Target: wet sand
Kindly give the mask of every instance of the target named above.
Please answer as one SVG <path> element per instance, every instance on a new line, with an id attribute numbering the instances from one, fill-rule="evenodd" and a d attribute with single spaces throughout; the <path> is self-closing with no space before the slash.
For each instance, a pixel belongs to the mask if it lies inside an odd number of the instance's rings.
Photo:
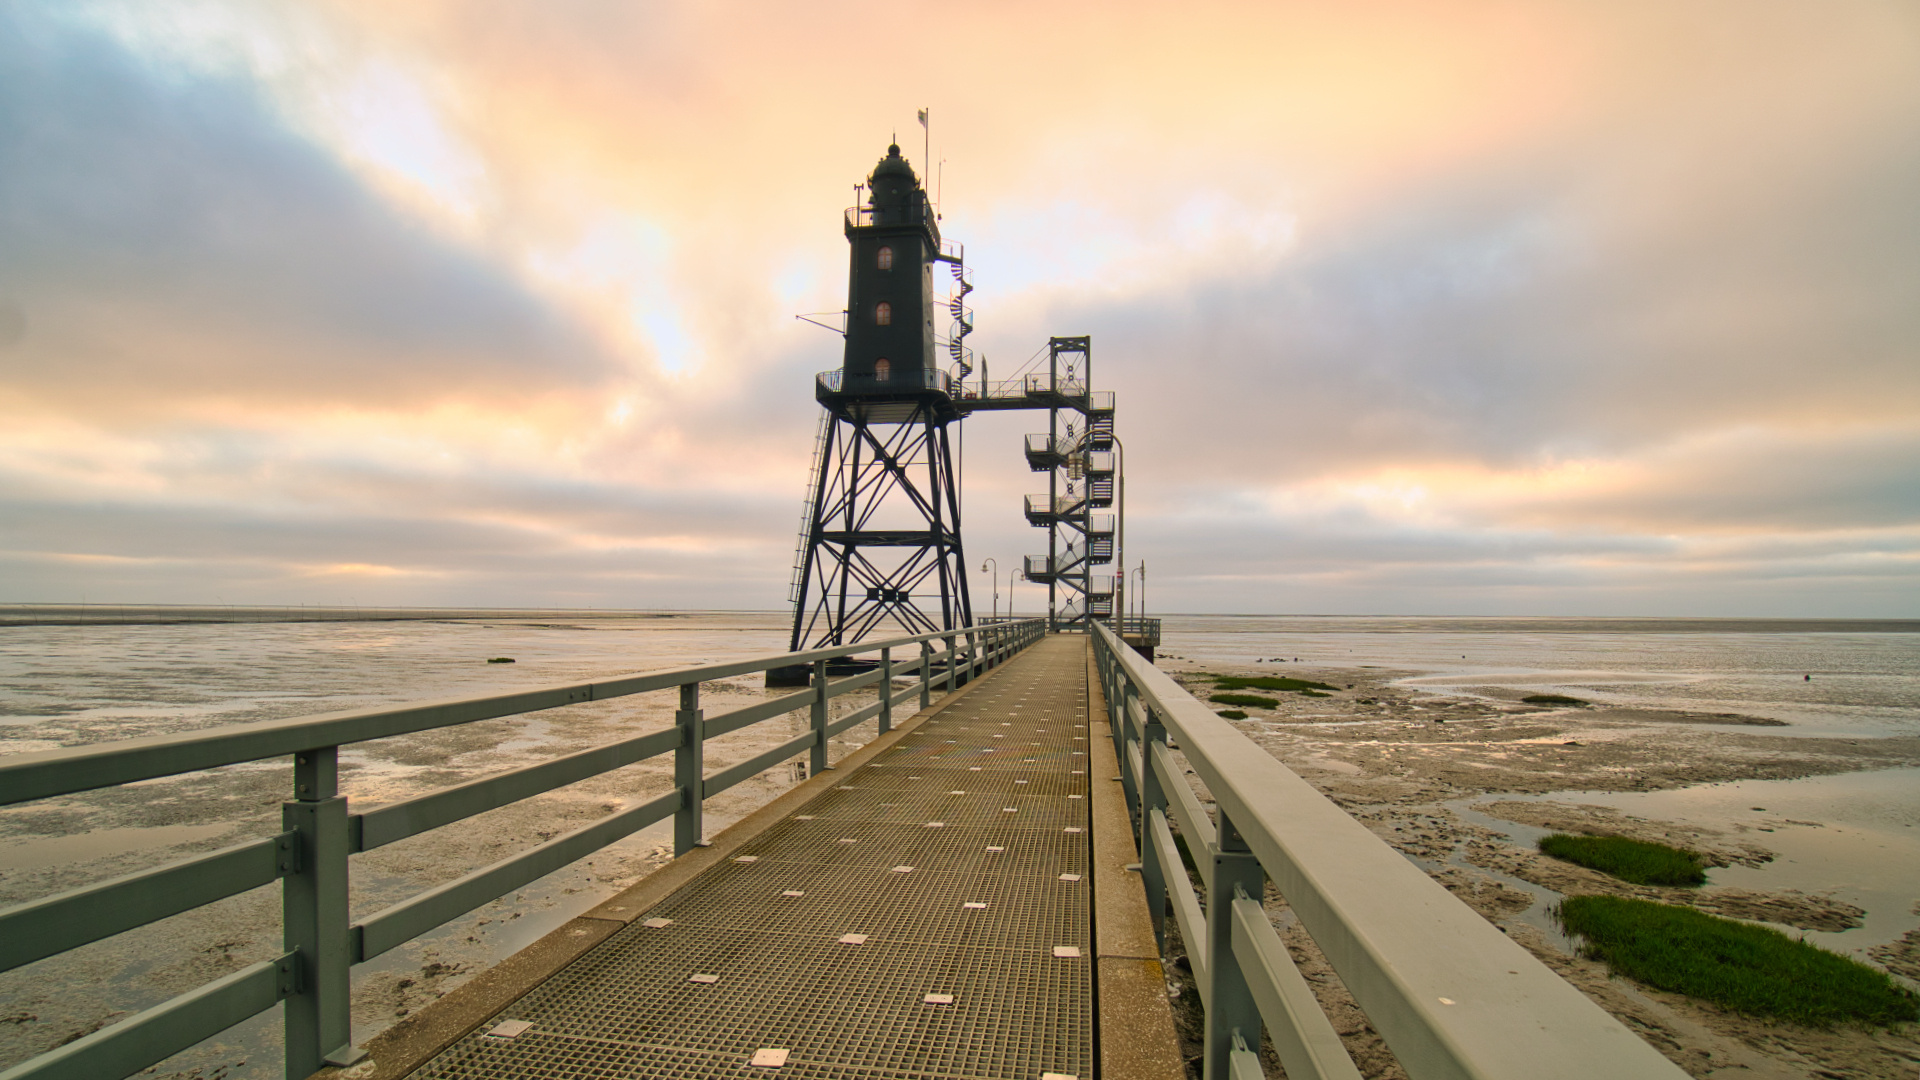
<path id="1" fill-rule="evenodd" d="M 1902 896 L 1893 909 L 1870 913 L 1844 894 L 1785 865 L 1781 850 L 1814 851 L 1850 826 L 1747 807 L 1664 815 L 1630 813 L 1591 800 L 1651 801 L 1716 785 L 1744 795 L 1742 782 L 1787 780 L 1920 767 L 1920 739 L 1806 736 L 1774 719 L 1721 712 L 1524 704 L 1528 690 L 1448 677 L 1429 687 L 1425 672 L 1291 663 L 1215 665 L 1164 655 L 1160 664 L 1203 700 L 1213 684 L 1196 673 L 1293 676 L 1343 688 L 1326 697 L 1248 690 L 1280 701 L 1275 708 L 1253 708 L 1235 725 L 1695 1077 L 1860 1077 L 1911 1080 L 1920 1066 L 1920 1032 L 1805 1027 L 1757 1020 L 1610 976 L 1603 964 L 1580 958 L 1552 920 L 1550 909 L 1564 895 L 1609 894 L 1688 904 L 1716 914 L 1768 923 L 1873 961 L 1911 981 L 1920 971 L 1920 861 L 1895 869 L 1871 896 Z M 1550 831 L 1613 833 L 1698 849 L 1715 868 L 1699 890 L 1637 886 L 1539 854 L 1533 841 Z M 1367 1077 L 1404 1076 L 1280 898 L 1269 895 L 1268 907 Z M 1920 851 L 1920 829 L 1884 822 L 1864 831 L 1904 855 Z M 1814 887 L 1775 887 L 1776 878 Z"/>

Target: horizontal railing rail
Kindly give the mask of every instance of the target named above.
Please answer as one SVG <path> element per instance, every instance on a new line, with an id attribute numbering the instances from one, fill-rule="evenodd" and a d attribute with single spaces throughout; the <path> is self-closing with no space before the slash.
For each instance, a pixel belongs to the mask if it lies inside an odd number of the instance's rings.
<path id="1" fill-rule="evenodd" d="M 1412 1080 L 1679 1080 L 1685 1073 L 1120 640 L 1109 627 L 1095 623 L 1093 642 L 1126 797 L 1138 823 L 1141 871 L 1156 936 L 1165 950 L 1169 911 L 1184 942 L 1205 1014 L 1202 1038 L 1205 1080 L 1261 1076 L 1256 1050 L 1263 1025 L 1288 1078 L 1356 1078 L 1360 1075 L 1261 905 L 1267 883 L 1272 882 Z M 1175 746 L 1215 803 L 1210 814 L 1173 754 Z"/>
<path id="2" fill-rule="evenodd" d="M 673 818 L 675 858 L 701 844 L 703 801 L 805 752 L 810 775 L 827 769 L 829 739 L 871 719 L 890 731 L 895 708 L 915 698 L 924 709 L 935 690 L 952 690 L 1045 636 L 1045 620 L 1027 619 L 808 651 L 464 699 L 358 710 L 0 757 L 0 804 L 14 804 L 291 754 L 296 798 L 283 804 L 281 833 L 0 910 L 0 972 L 279 881 L 286 955 L 254 965 L 0 1072 L 0 1080 L 96 1080 L 129 1075 L 284 1001 L 287 1077 L 303 1078 L 326 1064 L 350 1064 L 361 1056 L 348 1039 L 350 969 L 654 823 Z M 680 699 L 672 727 L 480 778 L 360 812 L 338 790 L 340 746 L 586 702 L 676 688 Z M 352 922 L 347 911 L 350 857 L 613 770 L 670 754 L 675 758 L 672 789 Z M 707 718 L 699 703 L 702 683 L 802 665 L 813 671 L 808 688 Z M 709 775 L 704 766 L 705 742 L 802 709 L 810 711 L 807 732 Z M 877 667 L 853 677 L 829 680 L 828 661 L 879 652 Z M 831 699 L 876 686 L 876 701 L 831 719 Z"/>

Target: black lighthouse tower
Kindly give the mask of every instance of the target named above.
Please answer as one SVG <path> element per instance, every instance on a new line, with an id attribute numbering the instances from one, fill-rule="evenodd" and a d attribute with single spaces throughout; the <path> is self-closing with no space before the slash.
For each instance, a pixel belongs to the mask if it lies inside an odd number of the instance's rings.
<path id="1" fill-rule="evenodd" d="M 957 250 L 944 250 L 928 194 L 895 144 L 868 177 L 866 203 L 846 210 L 844 228 L 851 250 L 843 364 L 816 377 L 815 396 L 824 409 L 789 596 L 795 607 L 790 646 L 795 651 L 855 643 L 882 628 L 917 634 L 966 627 L 972 622 L 960 528 L 960 501 L 948 426 L 961 418 L 958 380 L 937 365 L 942 344 L 958 363 L 960 379 L 970 373 L 959 339 L 972 327 L 962 299 L 969 286 Z M 956 295 L 943 303 L 953 314 L 954 330 L 944 342 L 936 333 L 935 262 L 950 263 Z"/>

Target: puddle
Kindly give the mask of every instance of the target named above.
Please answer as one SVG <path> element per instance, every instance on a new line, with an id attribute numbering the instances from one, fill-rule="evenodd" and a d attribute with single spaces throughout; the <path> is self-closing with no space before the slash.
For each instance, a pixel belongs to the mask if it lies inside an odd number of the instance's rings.
<path id="1" fill-rule="evenodd" d="M 105 829 L 76 835 L 7 842 L 0 845 L 0 869 L 32 869 L 109 857 L 137 851 L 171 847 L 209 839 L 231 831 L 231 824 L 183 825 L 138 828 L 130 827 Z"/>
<path id="2" fill-rule="evenodd" d="M 1920 787 L 1920 769 L 1906 768 L 1784 780 L 1750 780 L 1649 792 L 1562 791 L 1540 795 L 1493 794 L 1446 805 L 1464 818 L 1514 837 L 1516 843 L 1530 847 L 1547 831 L 1494 819 L 1472 810 L 1473 803 L 1493 801 L 1541 801 L 1603 806 L 1646 819 L 1670 821 L 1731 833 L 1776 852 L 1775 860 L 1761 867 L 1733 866 L 1709 870 L 1709 884 L 1762 892 L 1793 890 L 1830 895 L 1865 909 L 1862 926 L 1847 931 L 1787 931 L 1831 950 L 1854 955 L 1895 940 L 1920 923 L 1913 910 L 1920 895 L 1920 808 L 1912 796 Z M 1745 825 L 1750 831 L 1733 832 L 1729 826 Z"/>
<path id="3" fill-rule="evenodd" d="M 1708 676 L 1676 673 L 1612 671 L 1491 670 L 1485 672 L 1416 676 L 1394 680 L 1393 685 L 1447 687 L 1458 686 L 1562 687 L 1703 682 Z"/>

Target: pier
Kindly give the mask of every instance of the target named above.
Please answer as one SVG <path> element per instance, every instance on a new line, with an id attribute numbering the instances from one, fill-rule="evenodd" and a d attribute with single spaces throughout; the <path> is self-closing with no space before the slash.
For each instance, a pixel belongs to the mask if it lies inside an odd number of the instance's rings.
<path id="1" fill-rule="evenodd" d="M 1618 1080 L 1682 1076 L 1658 1053 L 1151 665 L 1104 624 L 1062 635 L 1033 620 L 481 698 L 402 706 L 19 755 L 0 761 L 0 800 L 11 803 L 291 754 L 296 785 L 279 834 L 0 911 L 0 969 L 11 969 L 258 886 L 280 882 L 286 951 L 1 1072 L 0 1080 L 126 1077 L 283 1002 L 289 1078 L 675 1077 L 1176 1078 L 1186 1073 L 1161 963 L 1183 952 L 1205 1011 L 1198 1053 L 1204 1077 L 1249 1080 L 1277 1062 L 1289 1078 L 1360 1076 L 1267 913 L 1283 897 L 1411 1078 Z M 675 861 L 365 1044 L 352 1045 L 348 1026 L 351 968 L 659 820 L 674 820 Z M 617 696 L 678 688 L 674 726 L 379 807 L 350 806 L 336 784 L 338 746 Z M 672 788 L 390 907 L 349 919 L 351 855 L 652 756 L 673 755 Z M 810 778 L 712 838 L 700 823 L 704 799 L 798 756 Z M 701 684 L 797 663 L 817 673 L 807 688 L 710 718 L 699 708 Z M 805 708 L 806 732 L 723 770 L 704 768 L 705 740 Z M 881 735 L 839 761 L 828 761 L 829 737 L 873 719 Z M 833 681 L 828 665 L 862 651 L 881 654 L 867 673 Z M 875 701 L 834 717 L 831 699 L 868 686 Z"/>

